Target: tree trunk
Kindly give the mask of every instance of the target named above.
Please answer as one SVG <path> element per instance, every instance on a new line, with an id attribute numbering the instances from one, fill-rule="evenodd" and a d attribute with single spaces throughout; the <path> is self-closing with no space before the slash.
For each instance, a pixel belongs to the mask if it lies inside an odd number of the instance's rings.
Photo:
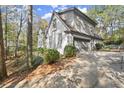
<path id="1" fill-rule="evenodd" d="M 31 67 L 32 57 L 32 5 L 29 5 L 28 8 L 28 26 L 27 39 L 27 66 L 30 67 Z"/>
<path id="2" fill-rule="evenodd" d="M 21 32 L 22 24 L 22 13 L 21 11 L 20 23 L 19 31 L 17 31 L 16 42 L 15 55 L 16 60 L 16 64 L 18 64 L 18 57 L 17 59 L 18 53 L 17 55 L 18 49 L 19 37 Z"/>
<path id="3" fill-rule="evenodd" d="M 2 24 L 1 11 L 1 6 L 0 9 L 0 78 L 3 79 L 7 77 L 6 64 L 5 63 L 4 52 L 4 48 L 3 37 L 3 33 Z"/>
<path id="4" fill-rule="evenodd" d="M 6 13 L 5 16 L 5 60 L 7 60 L 7 56 L 8 52 L 6 51 L 8 51 L 7 44 L 7 5 L 5 8 Z"/>

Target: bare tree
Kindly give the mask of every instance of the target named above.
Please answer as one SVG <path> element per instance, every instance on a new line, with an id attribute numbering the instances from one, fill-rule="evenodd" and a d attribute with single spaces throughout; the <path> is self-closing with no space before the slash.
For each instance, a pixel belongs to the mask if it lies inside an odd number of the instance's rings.
<path id="1" fill-rule="evenodd" d="M 1 76 L 0 77 L 3 79 L 7 77 L 6 64 L 5 63 L 4 52 L 4 48 L 3 37 L 3 33 L 2 24 L 1 11 L 1 6 L 0 9 L 0 74 Z"/>
<path id="2" fill-rule="evenodd" d="M 29 5 L 28 8 L 28 26 L 27 39 L 27 66 L 30 67 L 31 67 L 32 57 L 32 5 Z"/>
<path id="3" fill-rule="evenodd" d="M 19 31 L 17 31 L 16 40 L 16 44 L 15 53 L 16 63 L 18 63 L 17 52 L 18 52 L 18 48 L 19 38 L 21 31 L 23 18 L 22 17 L 22 13 L 21 11 L 20 22 Z"/>

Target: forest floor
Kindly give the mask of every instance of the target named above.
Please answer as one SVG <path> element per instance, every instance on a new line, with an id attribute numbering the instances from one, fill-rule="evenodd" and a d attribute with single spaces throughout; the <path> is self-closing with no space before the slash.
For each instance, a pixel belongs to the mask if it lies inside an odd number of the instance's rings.
<path id="1" fill-rule="evenodd" d="M 110 87 L 115 88 L 113 87 L 119 88 L 117 87 L 121 88 L 124 87 L 124 59 L 122 63 L 122 57 L 124 54 L 123 52 L 94 52 L 90 53 L 85 53 L 81 54 L 74 58 L 64 59 L 54 64 L 48 65 L 42 65 L 38 66 L 35 70 L 26 70 L 19 73 L 16 73 L 9 76 L 9 78 L 4 81 L 0 84 L 0 87 L 32 87 L 37 88 L 35 87 L 48 88 L 46 87 L 53 88 L 51 87 L 60 88 L 67 88 L 72 87 L 70 88 L 83 87 L 103 87 L 107 88 Z"/>

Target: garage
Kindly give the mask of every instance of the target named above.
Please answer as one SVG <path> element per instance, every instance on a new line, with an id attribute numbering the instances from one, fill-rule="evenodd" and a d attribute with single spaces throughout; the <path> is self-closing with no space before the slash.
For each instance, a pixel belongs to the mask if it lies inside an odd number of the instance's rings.
<path id="1" fill-rule="evenodd" d="M 74 40 L 74 44 L 78 52 L 82 52 L 87 51 L 90 49 L 90 40 L 86 39 L 76 38 L 75 36 Z"/>

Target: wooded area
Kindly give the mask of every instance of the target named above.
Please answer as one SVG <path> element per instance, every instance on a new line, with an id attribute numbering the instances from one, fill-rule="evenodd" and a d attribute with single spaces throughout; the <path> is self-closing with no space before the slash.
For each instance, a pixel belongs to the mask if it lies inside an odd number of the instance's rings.
<path id="1" fill-rule="evenodd" d="M 41 19 L 40 16 L 35 15 L 33 11 L 31 4 L 30 6 L 1 6 L 0 9 L 1 10 L 0 13 L 0 79 L 4 79 L 8 76 L 7 75 L 6 64 L 5 62 L 8 60 L 12 61 L 12 60 L 16 61 L 14 62 L 14 66 L 18 66 L 21 60 L 23 59 L 20 59 L 20 56 L 25 56 L 24 60 L 22 61 L 25 61 L 27 65 L 28 69 L 29 69 L 32 67 L 31 64 L 33 58 L 32 57 L 33 47 L 34 46 L 36 50 L 37 46 L 37 37 L 39 29 L 45 30 L 48 24 L 46 20 L 45 19 Z M 31 44 L 33 43 L 33 45 Z"/>
<path id="2" fill-rule="evenodd" d="M 111 5 L 107 6 L 94 6 L 94 8 L 92 8 L 92 9 L 88 11 L 88 15 L 92 18 L 97 21 L 98 25 L 97 24 L 96 31 L 103 37 L 104 41 L 105 46 L 106 45 L 110 45 L 112 44 L 117 45 L 121 45 L 124 41 L 124 35 L 123 37 L 124 31 L 124 6 L 120 6 L 118 5 L 116 6 Z"/>

